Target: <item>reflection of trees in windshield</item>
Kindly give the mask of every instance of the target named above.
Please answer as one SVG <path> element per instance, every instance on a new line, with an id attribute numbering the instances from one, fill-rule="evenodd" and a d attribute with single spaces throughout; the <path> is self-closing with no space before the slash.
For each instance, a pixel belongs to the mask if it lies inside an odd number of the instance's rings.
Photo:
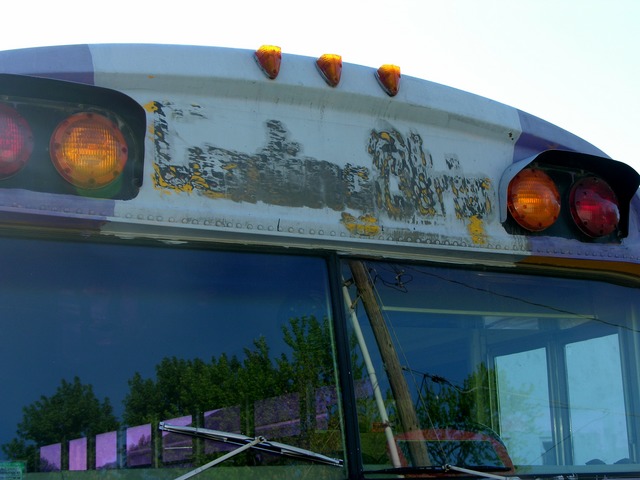
<path id="1" fill-rule="evenodd" d="M 145 378 L 137 371 L 128 381 L 129 391 L 124 400 L 123 424 L 128 425 L 157 425 L 160 421 L 187 416 L 201 423 L 203 413 L 207 411 L 212 418 L 219 412 L 233 413 L 235 428 L 248 435 L 275 433 L 273 422 L 288 414 L 288 428 L 280 427 L 279 433 L 293 439 L 297 446 L 322 451 L 335 452 L 341 450 L 341 435 L 329 433 L 338 429 L 337 416 L 333 415 L 337 401 L 329 320 L 318 320 L 314 315 L 290 319 L 282 328 L 283 340 L 290 350 L 272 358 L 266 338 L 260 336 L 244 349 L 244 357 L 230 356 L 223 352 L 209 360 L 165 357 L 155 367 L 155 378 Z M 18 460 L 29 459 L 29 471 L 36 469 L 39 447 L 62 443 L 62 469 L 69 465 L 68 441 L 82 437 L 90 437 L 119 428 L 108 398 L 100 401 L 94 396 L 92 385 L 82 385 L 79 378 L 70 383 L 64 380 L 56 393 L 24 407 L 16 438 L 1 448 L 9 458 Z M 215 448 L 195 449 L 190 462 L 198 464 L 220 451 Z M 131 443 L 132 460 L 152 440 L 144 435 Z M 95 453 L 95 449 L 89 452 L 89 458 Z M 61 469 L 50 464 L 49 469 Z"/>
<path id="2" fill-rule="evenodd" d="M 495 371 L 480 363 L 476 369 L 465 378 L 462 385 L 458 386 L 441 377 L 414 371 L 410 372 L 421 377 L 416 408 L 421 425 L 437 428 L 442 428 L 456 425 L 461 426 L 466 424 L 475 431 L 482 426 L 495 428 L 499 419 L 495 410 L 495 399 L 490 399 L 490 392 L 495 392 Z M 492 403 L 494 407 L 492 412 Z"/>
<path id="3" fill-rule="evenodd" d="M 283 326 L 284 341 L 291 349 L 290 357 L 284 354 L 272 360 L 266 339 L 261 337 L 253 341 L 253 345 L 244 349 L 244 360 L 223 353 L 207 362 L 201 359 L 190 360 L 167 356 L 156 367 L 156 379 L 143 379 L 138 372 L 129 381 L 130 391 L 125 400 L 124 423 L 133 425 L 159 421 L 188 413 L 203 412 L 214 408 L 241 406 L 241 429 L 248 434 L 253 434 L 256 428 L 253 408 L 257 401 L 296 392 L 300 397 L 302 431 L 313 431 L 315 419 L 315 396 L 313 392 L 319 387 L 333 384 L 334 373 L 327 319 L 321 322 L 312 316 L 291 319 L 288 326 Z"/>
<path id="4" fill-rule="evenodd" d="M 107 397 L 101 401 L 95 396 L 92 386 L 84 384 L 76 377 L 70 382 L 63 380 L 54 394 L 49 397 L 43 396 L 38 400 L 23 408 L 23 419 L 18 425 L 17 436 L 9 443 L 2 446 L 4 453 L 10 458 L 19 460 L 28 459 L 28 467 L 32 472 L 36 464 L 37 447 L 73 440 L 82 437 L 89 437 L 100 433 L 118 428 L 118 423 L 112 412 L 112 407 Z M 43 459 L 45 464 L 40 467 L 46 469 L 54 468 Z M 68 451 L 63 451 L 63 461 L 66 461 Z"/>

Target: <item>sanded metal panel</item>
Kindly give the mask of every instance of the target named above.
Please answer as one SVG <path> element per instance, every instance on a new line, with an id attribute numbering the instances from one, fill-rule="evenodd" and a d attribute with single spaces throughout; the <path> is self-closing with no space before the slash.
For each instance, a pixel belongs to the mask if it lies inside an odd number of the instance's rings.
<path id="1" fill-rule="evenodd" d="M 496 160 L 510 158 L 511 146 L 494 138 L 479 148 L 473 136 L 437 125 L 411 123 L 403 119 L 390 120 L 292 105 L 237 102 L 227 99 L 180 97 L 154 102 L 146 106 L 152 114 L 152 146 L 148 149 L 154 156 L 150 181 L 140 195 L 159 207 L 150 217 L 157 218 L 173 211 L 178 222 L 186 219 L 219 227 L 270 231 L 274 233 L 345 237 L 380 241 L 458 243 L 462 245 L 487 245 L 497 223 L 496 186 L 492 180 L 504 166 Z"/>

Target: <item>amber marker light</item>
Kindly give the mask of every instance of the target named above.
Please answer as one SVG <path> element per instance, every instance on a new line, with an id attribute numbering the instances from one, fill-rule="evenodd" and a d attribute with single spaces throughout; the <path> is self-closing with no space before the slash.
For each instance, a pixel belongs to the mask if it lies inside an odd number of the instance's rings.
<path id="1" fill-rule="evenodd" d="M 595 177 L 589 177 L 578 180 L 572 187 L 569 198 L 571 215 L 576 225 L 582 232 L 590 237 L 596 238 L 609 235 L 616 229 L 620 220 L 619 206 L 617 198 L 611 187 L 602 179 Z"/>
<path id="2" fill-rule="evenodd" d="M 262 45 L 255 53 L 255 58 L 258 64 L 265 74 L 271 79 L 275 79 L 279 73 L 281 62 L 281 48 L 277 46 L 267 45 Z"/>
<path id="3" fill-rule="evenodd" d="M 34 141 L 31 129 L 25 119 L 13 108 L 4 104 L 0 104 L 0 179 L 4 179 L 10 177 L 18 172 L 25 166 L 29 159 L 33 150 Z"/>
<path id="4" fill-rule="evenodd" d="M 128 157 L 128 149 L 125 139 L 116 124 L 104 116 L 93 113 L 79 113 L 69 117 L 61 122 L 52 135 L 50 143 L 50 153 L 53 164 L 62 177 L 75 186 L 84 189 L 98 189 L 111 183 L 122 173 Z"/>
<path id="5" fill-rule="evenodd" d="M 395 65 L 387 64 L 381 66 L 376 72 L 376 77 L 378 81 L 387 94 L 394 97 L 399 91 L 399 84 L 401 76 L 400 71 L 400 67 Z"/>
<path id="6" fill-rule="evenodd" d="M 515 221 L 523 228 L 533 232 L 542 231 L 554 224 L 560 214 L 561 202 L 557 187 L 551 178 L 541 170 L 533 168 L 527 168 L 519 172 L 511 181 L 508 188 L 508 210 Z"/>
<path id="7" fill-rule="evenodd" d="M 323 54 L 316 62 L 318 69 L 327 83 L 332 87 L 336 87 L 340 82 L 342 70 L 342 56 L 335 54 Z"/>

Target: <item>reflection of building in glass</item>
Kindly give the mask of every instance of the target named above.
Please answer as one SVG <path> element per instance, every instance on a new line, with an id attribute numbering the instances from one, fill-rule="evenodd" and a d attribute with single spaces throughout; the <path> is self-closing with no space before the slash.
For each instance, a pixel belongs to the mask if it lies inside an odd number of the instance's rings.
<path id="1" fill-rule="evenodd" d="M 40 447 L 40 470 L 44 472 L 51 471 L 61 471 L 61 443 L 57 443 L 51 445 Z"/>
<path id="2" fill-rule="evenodd" d="M 103 433 L 96 436 L 96 469 L 102 469 L 117 468 L 117 432 L 113 431 L 111 432 Z"/>
<path id="3" fill-rule="evenodd" d="M 193 438 L 179 434 L 167 432 L 162 432 L 162 461 L 166 463 L 183 462 L 191 459 L 193 448 Z M 179 426 L 191 426 L 192 422 L 192 415 L 165 420 L 167 424 Z"/>
<path id="4" fill-rule="evenodd" d="M 302 431 L 301 420 L 303 414 L 299 393 L 292 393 L 261 400 L 255 401 L 255 434 L 264 436 L 268 438 L 281 438 L 301 435 Z M 329 415 L 333 407 L 337 405 L 337 397 L 335 387 L 326 386 L 316 389 L 312 404 L 306 408 L 312 408 L 315 413 L 310 415 L 314 423 L 313 430 L 327 430 Z"/>
<path id="5" fill-rule="evenodd" d="M 204 412 L 204 427 L 208 429 L 218 430 L 233 433 L 241 433 L 240 408 L 238 405 L 232 407 L 222 408 Z M 209 454 L 217 452 L 228 451 L 237 448 L 235 445 L 228 445 L 217 441 L 205 440 L 205 453 Z"/>
<path id="6" fill-rule="evenodd" d="M 73 440 L 69 441 L 69 470 L 75 470 L 80 471 L 87 470 L 87 437 Z"/>
<path id="7" fill-rule="evenodd" d="M 316 424 L 315 428 L 318 430 L 327 430 L 329 426 L 329 419 L 330 415 L 337 407 L 337 401 L 338 403 L 336 388 L 333 386 L 324 386 L 316 389 Z"/>
<path id="8" fill-rule="evenodd" d="M 255 401 L 255 432 L 256 436 L 264 436 L 267 438 L 279 438 L 300 435 L 300 418 L 299 395 L 295 393 Z"/>
<path id="9" fill-rule="evenodd" d="M 151 466 L 152 462 L 152 436 L 151 423 L 144 425 L 132 427 L 126 429 L 126 462 L 128 467 Z"/>

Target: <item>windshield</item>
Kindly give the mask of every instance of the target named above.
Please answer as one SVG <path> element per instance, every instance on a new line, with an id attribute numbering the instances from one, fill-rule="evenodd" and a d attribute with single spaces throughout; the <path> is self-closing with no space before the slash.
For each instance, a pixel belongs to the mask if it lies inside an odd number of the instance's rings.
<path id="1" fill-rule="evenodd" d="M 351 324 L 354 370 L 361 442 L 366 471 L 429 466 L 435 471 L 445 465 L 512 474 L 601 474 L 638 471 L 639 413 L 640 296 L 637 289 L 595 281 L 454 268 L 353 261 L 344 264 L 344 293 Z"/>
<path id="2" fill-rule="evenodd" d="M 344 478 L 343 459 L 342 424 L 338 398 L 326 261 L 320 258 L 264 254 L 250 254 L 186 248 L 80 242 L 76 243 L 1 238 L 0 301 L 2 308 L 2 394 L 0 398 L 0 463 L 6 471 L 23 466 L 28 474 L 60 476 L 60 472 L 73 471 L 76 476 L 114 473 L 117 477 L 174 478 L 238 448 L 212 438 L 204 439 L 158 429 L 161 423 L 224 431 L 238 436 L 261 437 L 336 459 L 332 466 L 309 462 L 306 458 L 282 455 L 280 451 L 248 449 L 216 468 L 238 469 L 233 478 L 267 478 L 271 474 L 284 478 L 308 471 L 323 478 Z"/>

